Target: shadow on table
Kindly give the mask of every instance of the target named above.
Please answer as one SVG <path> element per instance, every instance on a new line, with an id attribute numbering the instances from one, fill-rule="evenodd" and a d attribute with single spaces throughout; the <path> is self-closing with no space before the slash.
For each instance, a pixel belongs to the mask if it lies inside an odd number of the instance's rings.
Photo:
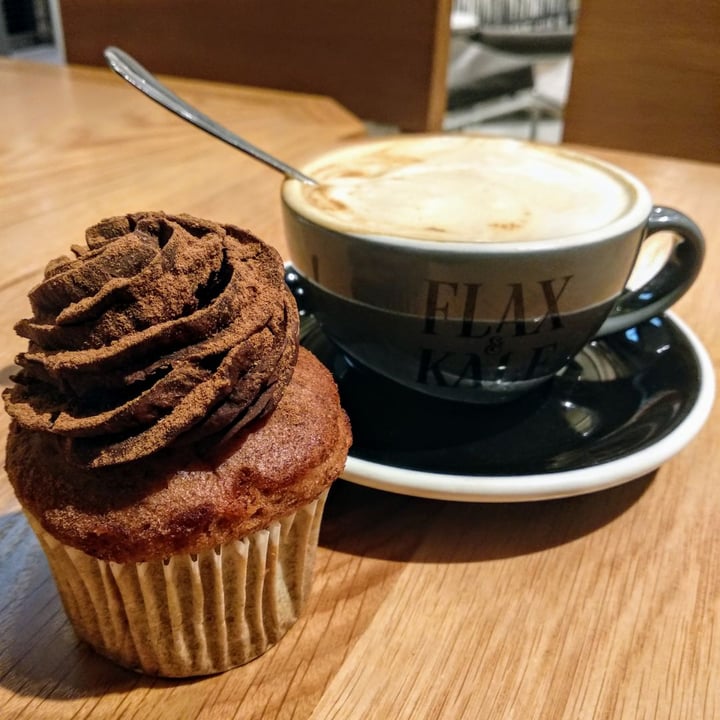
<path id="1" fill-rule="evenodd" d="M 143 676 L 121 668 L 97 654 L 74 634 L 67 619 L 43 553 L 23 514 L 18 511 L 0 516 L 0 639 L 0 687 L 18 696 L 35 697 L 40 702 L 45 699 L 76 701 L 146 687 L 175 686 L 181 681 L 169 681 Z M 6 703 L 4 711 L 12 716 L 11 707 Z"/>
<path id="2" fill-rule="evenodd" d="M 339 552 L 401 562 L 423 562 L 442 563 L 482 561 L 525 555 L 565 544 L 608 525 L 638 501 L 653 481 L 654 472 L 626 484 L 599 492 L 573 497 L 535 502 L 501 503 L 463 503 L 424 499 L 383 492 L 341 481 L 334 485 L 327 502 L 320 538 L 320 546 Z"/>

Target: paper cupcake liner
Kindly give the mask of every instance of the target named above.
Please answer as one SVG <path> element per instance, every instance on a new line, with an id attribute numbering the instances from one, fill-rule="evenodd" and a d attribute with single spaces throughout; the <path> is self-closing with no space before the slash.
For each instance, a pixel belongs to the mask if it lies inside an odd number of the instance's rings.
<path id="1" fill-rule="evenodd" d="M 280 639 L 298 618 L 310 591 L 320 524 L 327 491 L 313 502 L 252 535 L 197 554 L 173 556 L 165 560 L 137 563 L 117 563 L 100 560 L 56 540 L 30 515 L 29 520 L 44 549 L 67 614 L 77 634 L 99 652 L 123 666 L 152 675 L 179 677 L 216 673 L 247 662 L 262 654 Z"/>

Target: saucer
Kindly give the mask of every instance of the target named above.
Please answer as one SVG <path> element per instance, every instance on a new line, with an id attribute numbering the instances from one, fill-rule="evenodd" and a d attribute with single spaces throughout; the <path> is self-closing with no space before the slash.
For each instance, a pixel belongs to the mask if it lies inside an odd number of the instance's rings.
<path id="1" fill-rule="evenodd" d="M 436 499 L 484 502 L 543 500 L 592 492 L 618 485 L 651 472 L 682 449 L 705 423 L 714 400 L 715 384 L 712 364 L 704 347 L 690 329 L 672 314 L 661 315 L 634 328 L 590 342 L 564 371 L 548 383 L 516 400 L 502 405 L 478 406 L 433 398 L 404 387 L 357 364 L 332 343 L 312 314 L 303 312 L 301 293 L 297 295 L 301 316 L 301 344 L 315 354 L 333 373 L 352 425 L 354 440 L 342 478 L 351 482 L 396 493 Z"/>

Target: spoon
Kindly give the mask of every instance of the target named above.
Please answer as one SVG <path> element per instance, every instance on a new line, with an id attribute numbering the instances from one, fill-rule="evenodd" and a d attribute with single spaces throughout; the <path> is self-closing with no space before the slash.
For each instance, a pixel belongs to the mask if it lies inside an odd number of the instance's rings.
<path id="1" fill-rule="evenodd" d="M 183 119 L 215 137 L 248 154 L 282 173 L 287 177 L 309 184 L 316 185 L 317 181 L 269 154 L 236 135 L 177 96 L 131 56 L 118 48 L 110 46 L 105 49 L 104 55 L 110 68 L 137 89 Z"/>

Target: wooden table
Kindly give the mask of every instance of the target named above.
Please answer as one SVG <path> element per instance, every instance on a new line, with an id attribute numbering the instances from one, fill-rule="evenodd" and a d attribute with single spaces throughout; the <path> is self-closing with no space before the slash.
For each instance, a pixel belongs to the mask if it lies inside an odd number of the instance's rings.
<path id="1" fill-rule="evenodd" d="M 518 504 L 466 504 L 405 497 L 340 482 L 333 487 L 323 527 L 314 588 L 308 611 L 278 646 L 251 664 L 214 677 L 185 681 L 154 680 L 117 668 L 77 641 L 66 619 L 45 562 L 4 477 L 0 481 L 0 717 L 5 718 L 172 718 L 296 718 L 418 719 L 653 718 L 694 719 L 720 717 L 720 466 L 715 429 L 717 409 L 697 439 L 655 473 L 611 490 L 568 499 Z M 278 202 L 279 176 L 181 122 L 128 87 L 108 71 L 58 68 L 0 62 L 0 205 L 3 276 L 0 286 L 1 379 L 7 384 L 13 357 L 25 344 L 11 332 L 13 322 L 27 313 L 26 293 L 48 259 L 82 238 L 85 227 L 102 217 L 142 209 L 182 211 L 247 226 L 285 252 Z M 173 80 L 174 89 L 235 130 L 292 163 L 364 130 L 358 121 L 328 99 Z M 715 317 L 720 269 L 720 166 L 615 152 L 595 152 L 637 174 L 650 187 L 657 201 L 682 208 L 699 222 L 708 237 L 708 258 L 700 280 L 675 309 L 702 339 L 716 364 L 720 354 L 720 324 Z"/>

